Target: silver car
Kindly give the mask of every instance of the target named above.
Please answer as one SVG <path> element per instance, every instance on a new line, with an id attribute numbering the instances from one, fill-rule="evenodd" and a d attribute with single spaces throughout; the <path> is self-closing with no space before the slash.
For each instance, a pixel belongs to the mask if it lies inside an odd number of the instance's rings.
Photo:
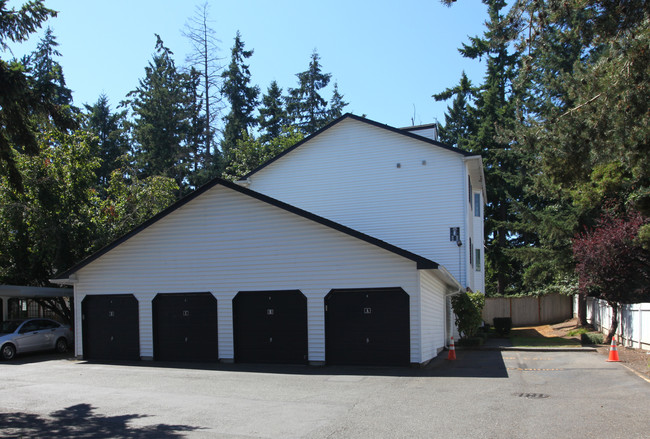
<path id="1" fill-rule="evenodd" d="M 49 319 L 35 318 L 36 319 L 10 320 L 0 323 L 0 354 L 4 360 L 10 360 L 14 358 L 16 354 L 45 350 L 54 350 L 60 353 L 66 352 L 72 341 L 72 332 L 70 327 Z"/>

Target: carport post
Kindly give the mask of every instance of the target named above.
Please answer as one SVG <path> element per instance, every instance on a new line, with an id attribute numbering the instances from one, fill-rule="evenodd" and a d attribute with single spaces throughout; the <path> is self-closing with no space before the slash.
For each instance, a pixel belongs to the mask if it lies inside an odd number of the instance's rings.
<path id="1" fill-rule="evenodd" d="M 4 321 L 8 319 L 8 297 L 3 296 L 2 298 L 1 296 L 2 302 L 2 319 L 0 320 Z"/>

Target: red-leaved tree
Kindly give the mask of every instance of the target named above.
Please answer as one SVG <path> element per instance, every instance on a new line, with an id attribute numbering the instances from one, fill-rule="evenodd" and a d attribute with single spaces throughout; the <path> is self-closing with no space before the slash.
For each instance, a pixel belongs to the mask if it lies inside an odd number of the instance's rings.
<path id="1" fill-rule="evenodd" d="M 625 216 L 606 211 L 601 217 L 595 227 L 580 234 L 573 240 L 573 254 L 577 263 L 576 268 L 579 279 L 579 293 L 605 300 L 612 309 L 612 322 L 605 343 L 610 343 L 618 328 L 618 312 L 619 304 L 636 303 L 650 301 L 650 251 L 644 249 L 638 238 L 639 228 L 649 220 L 636 212 Z"/>

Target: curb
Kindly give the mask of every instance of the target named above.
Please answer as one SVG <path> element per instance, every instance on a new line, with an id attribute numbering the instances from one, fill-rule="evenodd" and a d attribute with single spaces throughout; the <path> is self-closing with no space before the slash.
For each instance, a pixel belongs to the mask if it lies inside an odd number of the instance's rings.
<path id="1" fill-rule="evenodd" d="M 461 347 L 463 348 L 456 347 L 457 350 L 500 351 L 528 351 L 551 352 L 597 352 L 597 347 L 525 347 L 499 346 L 487 346 L 485 347 Z"/>
<path id="2" fill-rule="evenodd" d="M 537 347 L 501 347 L 498 349 L 505 351 L 530 351 L 553 352 L 597 352 L 597 348 L 593 347 Z"/>
<path id="3" fill-rule="evenodd" d="M 650 379 L 645 376 L 632 368 L 622 363 L 619 364 L 624 367 L 637 376 L 647 382 L 650 383 Z"/>

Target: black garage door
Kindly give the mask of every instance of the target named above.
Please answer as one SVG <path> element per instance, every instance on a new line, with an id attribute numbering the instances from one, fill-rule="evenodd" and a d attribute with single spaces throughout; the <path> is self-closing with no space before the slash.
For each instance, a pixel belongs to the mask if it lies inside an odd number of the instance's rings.
<path id="1" fill-rule="evenodd" d="M 83 299 L 82 306 L 83 355 L 85 359 L 106 360 L 140 360 L 139 337 L 139 323 L 138 300 L 132 295 L 90 295 Z"/>
<path id="2" fill-rule="evenodd" d="M 410 361 L 410 336 L 409 295 L 399 287 L 395 289 L 345 290 L 332 290 L 325 299 L 326 360 L 327 364 L 366 365 L 408 365 Z"/>
<path id="3" fill-rule="evenodd" d="M 307 301 L 304 295 L 298 290 L 290 291 L 273 291 L 239 292 L 233 300 L 233 315 L 235 360 L 239 362 L 301 364 L 306 363 L 308 358 L 307 314 Z"/>
<path id="4" fill-rule="evenodd" d="M 155 360 L 172 361 L 218 361 L 217 301 L 211 293 L 179 293 L 177 294 L 158 294 L 153 301 L 153 322 L 154 354 Z"/>

